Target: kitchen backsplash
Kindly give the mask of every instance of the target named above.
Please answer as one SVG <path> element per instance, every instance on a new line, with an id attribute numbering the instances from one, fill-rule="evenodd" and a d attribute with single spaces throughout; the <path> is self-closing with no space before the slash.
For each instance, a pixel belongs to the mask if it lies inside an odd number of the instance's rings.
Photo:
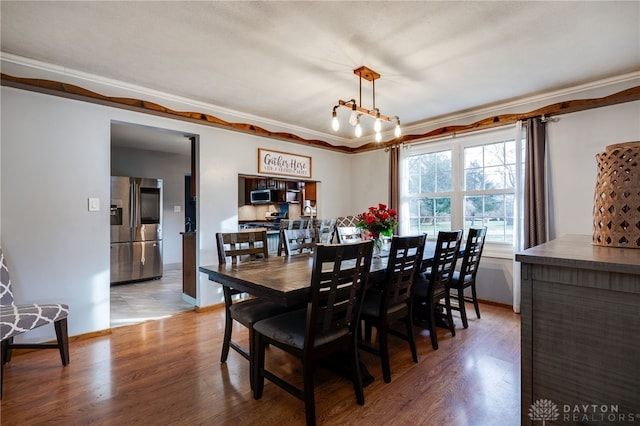
<path id="1" fill-rule="evenodd" d="M 281 211 L 279 205 L 275 204 L 267 204 L 263 205 L 246 205 L 238 207 L 238 221 L 260 221 L 265 220 L 265 217 L 268 212 L 272 212 Z M 288 207 L 289 210 L 288 219 L 296 219 L 300 218 L 301 210 L 300 204 L 289 204 Z"/>

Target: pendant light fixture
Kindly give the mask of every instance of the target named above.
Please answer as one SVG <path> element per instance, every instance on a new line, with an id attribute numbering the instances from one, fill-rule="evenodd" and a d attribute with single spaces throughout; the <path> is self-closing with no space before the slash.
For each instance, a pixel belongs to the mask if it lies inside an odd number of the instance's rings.
<path id="1" fill-rule="evenodd" d="M 349 124 L 355 127 L 355 136 L 359 138 L 362 134 L 362 129 L 360 123 L 360 117 L 364 115 L 375 119 L 373 127 L 375 134 L 375 138 L 376 142 L 380 142 L 382 138 L 381 133 L 383 121 L 390 123 L 395 120 L 394 136 L 398 139 L 401 135 L 400 120 L 398 116 L 391 118 L 382 114 L 375 104 L 375 80 L 380 78 L 380 74 L 364 66 L 354 69 L 354 74 L 359 75 L 360 87 L 360 97 L 358 102 L 354 99 L 347 101 L 339 100 L 337 105 L 333 107 L 332 118 L 332 127 L 334 131 L 338 131 L 341 126 L 337 117 L 337 109 L 340 107 L 350 108 L 351 112 L 349 119 Z M 372 109 L 362 108 L 362 79 L 372 82 Z"/>

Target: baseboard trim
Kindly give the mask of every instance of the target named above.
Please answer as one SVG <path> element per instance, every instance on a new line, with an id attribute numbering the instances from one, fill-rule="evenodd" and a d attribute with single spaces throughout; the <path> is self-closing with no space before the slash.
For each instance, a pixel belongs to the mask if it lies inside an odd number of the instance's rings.
<path id="1" fill-rule="evenodd" d="M 478 302 L 484 304 L 496 306 L 505 308 L 509 309 L 513 309 L 513 305 L 505 303 L 488 300 L 480 299 L 478 299 Z"/>

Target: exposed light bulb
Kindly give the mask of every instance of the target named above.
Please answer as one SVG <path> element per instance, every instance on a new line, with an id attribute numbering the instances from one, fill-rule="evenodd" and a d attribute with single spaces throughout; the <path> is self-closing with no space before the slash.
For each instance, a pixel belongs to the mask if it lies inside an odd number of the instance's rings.
<path id="1" fill-rule="evenodd" d="M 338 131 L 340 129 L 340 125 L 334 111 L 334 114 L 332 120 L 332 128 L 334 131 Z"/>
<path id="2" fill-rule="evenodd" d="M 380 113 L 377 113 L 376 117 L 376 121 L 377 122 L 373 123 L 373 130 L 378 133 L 380 133 L 380 131 L 382 128 L 382 123 L 380 123 Z"/>
<path id="3" fill-rule="evenodd" d="M 396 124 L 394 132 L 394 136 L 397 138 L 399 138 L 401 135 L 402 134 L 401 129 L 399 124 Z"/>
<path id="4" fill-rule="evenodd" d="M 360 137 L 362 136 L 362 130 L 358 117 L 357 122 L 355 129 L 355 136 L 359 138 Z"/>
<path id="5" fill-rule="evenodd" d="M 375 134 L 375 140 L 376 142 L 380 142 L 382 138 L 381 135 L 381 134 L 378 130 Z"/>
<path id="6" fill-rule="evenodd" d="M 352 107 L 352 111 L 349 120 L 349 124 L 353 126 L 355 126 L 359 121 L 358 113 L 356 109 L 356 107 L 355 100 Z"/>

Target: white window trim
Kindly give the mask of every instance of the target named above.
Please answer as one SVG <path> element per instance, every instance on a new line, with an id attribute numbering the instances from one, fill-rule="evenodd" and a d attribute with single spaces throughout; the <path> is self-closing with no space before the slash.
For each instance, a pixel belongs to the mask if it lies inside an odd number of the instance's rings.
<path id="1" fill-rule="evenodd" d="M 471 146 L 484 145 L 501 141 L 516 140 L 516 150 L 519 150 L 520 139 L 516 134 L 519 127 L 514 125 L 504 126 L 504 127 L 488 129 L 467 133 L 458 136 L 454 135 L 435 140 L 412 144 L 401 152 L 400 180 L 401 184 L 400 193 L 400 209 L 401 217 L 409 217 L 409 209 L 407 200 L 408 180 L 406 176 L 406 161 L 409 156 L 446 150 L 452 150 L 452 159 L 456 156 L 458 161 L 453 161 L 452 168 L 452 183 L 453 193 L 448 192 L 441 195 L 451 195 L 452 199 L 451 207 L 452 229 L 463 229 L 463 222 L 463 204 L 461 198 L 454 201 L 454 197 L 463 197 L 464 148 Z M 513 259 L 514 255 L 513 242 L 494 242 L 486 241 L 483 251 L 483 257 L 507 259 Z M 400 225 L 400 235 L 409 235 L 409 220 L 404 220 Z M 522 173 L 519 169 L 522 165 L 518 163 L 516 173 Z M 517 197 L 520 191 L 516 188 L 513 195 Z M 434 235 L 427 238 L 432 239 Z"/>

